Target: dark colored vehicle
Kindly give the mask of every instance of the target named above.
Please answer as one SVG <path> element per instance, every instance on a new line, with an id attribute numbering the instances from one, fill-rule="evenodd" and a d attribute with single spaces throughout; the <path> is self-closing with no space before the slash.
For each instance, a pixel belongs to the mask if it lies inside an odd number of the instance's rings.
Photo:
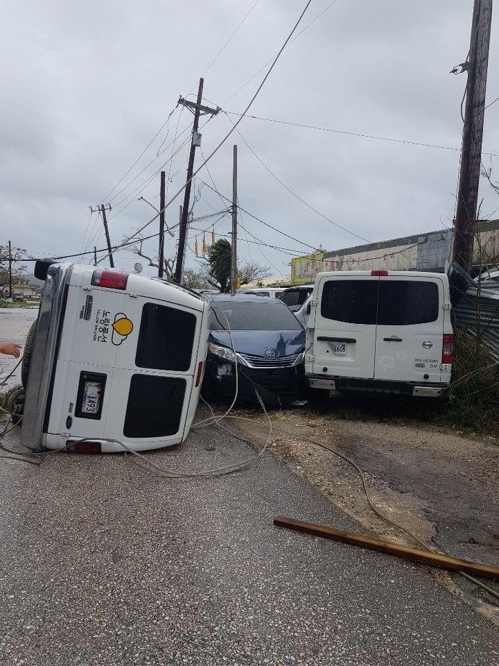
<path id="1" fill-rule="evenodd" d="M 305 331 L 296 318 L 284 304 L 278 299 L 242 294 L 231 295 L 221 294 L 210 298 L 211 307 L 208 326 L 210 330 L 205 375 L 202 388 L 202 392 L 206 399 L 222 399 L 230 402 L 234 399 L 236 388 L 236 366 L 239 380 L 238 401 L 258 402 L 256 391 L 260 395 L 265 404 L 269 406 L 289 404 L 297 399 L 301 393 L 304 382 L 304 353 Z"/>
<path id="2" fill-rule="evenodd" d="M 291 311 L 295 312 L 299 311 L 313 290 L 313 284 L 308 285 L 300 285 L 288 288 L 281 293 L 279 297 L 289 308 Z"/>

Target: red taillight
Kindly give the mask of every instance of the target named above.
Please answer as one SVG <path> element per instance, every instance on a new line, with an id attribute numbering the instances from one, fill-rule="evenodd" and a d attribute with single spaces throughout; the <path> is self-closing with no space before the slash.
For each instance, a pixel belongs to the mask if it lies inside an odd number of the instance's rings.
<path id="1" fill-rule="evenodd" d="M 195 387 L 198 387 L 200 383 L 202 375 L 203 367 L 203 362 L 199 362 L 198 367 L 196 379 L 195 383 Z"/>
<path id="2" fill-rule="evenodd" d="M 449 334 L 445 334 L 443 337 L 442 360 L 442 364 L 452 364 L 453 358 L 453 335 Z"/>
<path id="3" fill-rule="evenodd" d="M 127 284 L 128 274 L 120 271 L 112 270 L 100 269 L 93 272 L 91 283 L 92 285 L 107 288 L 124 290 Z"/>
<path id="4" fill-rule="evenodd" d="M 101 442 L 96 442 L 78 441 L 74 443 L 74 450 L 76 453 L 91 454 L 101 454 Z"/>
<path id="5" fill-rule="evenodd" d="M 379 269 L 381 270 L 372 270 L 371 272 L 371 276 L 387 276 L 388 274 L 388 270 L 384 269 Z"/>

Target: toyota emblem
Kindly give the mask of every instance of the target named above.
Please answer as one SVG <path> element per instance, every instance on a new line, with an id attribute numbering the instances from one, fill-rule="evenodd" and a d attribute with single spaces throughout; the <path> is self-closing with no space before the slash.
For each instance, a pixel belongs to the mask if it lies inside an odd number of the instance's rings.
<path id="1" fill-rule="evenodd" d="M 269 349 L 265 351 L 265 355 L 270 358 L 275 358 L 276 354 L 274 350 L 271 350 Z"/>

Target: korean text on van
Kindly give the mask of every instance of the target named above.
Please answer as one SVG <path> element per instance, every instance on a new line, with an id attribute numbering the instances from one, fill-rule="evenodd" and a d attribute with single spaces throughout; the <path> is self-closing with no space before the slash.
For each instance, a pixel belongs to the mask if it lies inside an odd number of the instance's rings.
<path id="1" fill-rule="evenodd" d="M 22 443 L 30 448 L 67 449 L 88 453 L 138 451 L 178 444 L 187 436 L 197 405 L 206 355 L 208 304 L 194 293 L 160 279 L 115 270 L 78 265 L 37 262 L 35 275 L 45 281 L 38 318 L 28 336 L 25 348 L 23 374 L 26 392 L 21 437 Z"/>
<path id="2" fill-rule="evenodd" d="M 317 275 L 311 298 L 306 340 L 305 371 L 313 388 L 360 393 L 398 393 L 416 396 L 438 397 L 443 393 L 451 378 L 453 336 L 448 278 L 445 274 L 420 272 L 375 270 L 363 271 L 324 272 Z"/>

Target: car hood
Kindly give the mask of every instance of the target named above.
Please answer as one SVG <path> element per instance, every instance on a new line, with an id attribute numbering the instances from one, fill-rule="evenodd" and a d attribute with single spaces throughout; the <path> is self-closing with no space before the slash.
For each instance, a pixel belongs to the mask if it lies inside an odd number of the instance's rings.
<path id="1" fill-rule="evenodd" d="M 211 331 L 209 337 L 209 341 L 219 345 L 232 348 L 231 335 L 236 352 L 246 354 L 265 357 L 267 349 L 275 353 L 274 358 L 279 358 L 290 355 L 299 353 L 304 350 L 305 338 L 305 330 L 291 330 L 289 331 L 232 331 L 230 335 L 228 331 Z"/>

